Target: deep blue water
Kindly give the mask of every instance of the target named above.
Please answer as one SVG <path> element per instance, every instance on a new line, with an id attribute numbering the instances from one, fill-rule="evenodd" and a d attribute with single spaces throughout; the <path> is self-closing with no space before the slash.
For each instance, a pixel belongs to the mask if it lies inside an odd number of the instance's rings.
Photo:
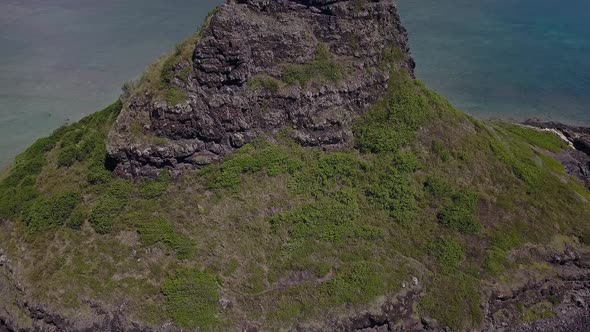
<path id="1" fill-rule="evenodd" d="M 37 138 L 46 135 L 68 120 L 74 121 L 109 104 L 116 99 L 123 82 L 138 76 L 149 63 L 197 29 L 206 13 L 221 0 L 0 0 L 0 167 L 6 166 L 14 156 Z M 417 75 L 431 87 L 448 97 L 458 108 L 480 117 L 524 118 L 534 116 L 590 125 L 590 2 L 579 0 L 561 2 L 546 0 L 397 0 L 403 20 L 409 31 L 413 53 L 418 63 Z"/>

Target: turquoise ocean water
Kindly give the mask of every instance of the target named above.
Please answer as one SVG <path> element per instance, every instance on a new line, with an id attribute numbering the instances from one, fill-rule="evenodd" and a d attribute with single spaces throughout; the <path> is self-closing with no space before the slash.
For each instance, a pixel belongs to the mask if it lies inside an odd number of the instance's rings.
<path id="1" fill-rule="evenodd" d="M 535 116 L 560 121 L 590 125 L 590 2 L 586 0 L 555 1 L 550 0 L 398 0 L 403 21 L 409 32 L 411 47 L 417 63 L 417 76 L 431 88 L 443 94 L 457 107 L 474 115 L 485 118 L 502 118 L 519 120 Z"/>
<path id="2" fill-rule="evenodd" d="M 122 83 L 139 75 L 148 64 L 198 28 L 207 12 L 223 0 L 2 0 L 0 4 L 0 167 L 5 167 L 16 155 L 37 138 L 48 134 L 63 123 L 76 120 L 111 103 L 118 96 Z M 404 23 L 410 32 L 411 46 L 418 65 L 417 75 L 429 86 L 445 95 L 459 108 L 479 117 L 496 117 L 518 119 L 534 116 L 575 123 L 590 124 L 590 1 L 571 0 L 566 3 L 546 0 L 398 0 Z"/>

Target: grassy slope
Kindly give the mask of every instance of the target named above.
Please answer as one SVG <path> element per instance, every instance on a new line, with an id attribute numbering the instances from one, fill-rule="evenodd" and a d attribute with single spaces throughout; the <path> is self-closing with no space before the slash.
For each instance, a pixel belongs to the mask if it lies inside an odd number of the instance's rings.
<path id="1" fill-rule="evenodd" d="M 417 276 L 426 289 L 418 310 L 455 329 L 482 324 L 480 289 L 495 282 L 512 284 L 516 270 L 547 274 L 549 267 L 526 258 L 511 259 L 509 253 L 526 245 L 557 246 L 588 237 L 589 227 L 581 221 L 590 219 L 589 193 L 575 180 L 565 175 L 549 155 L 566 147 L 556 136 L 502 123 L 483 123 L 456 111 L 442 98 L 402 73 L 393 71 L 389 92 L 354 125 L 355 149 L 329 153 L 300 147 L 291 141 L 286 130 L 271 141 L 260 139 L 224 161 L 173 181 L 164 175 L 157 180 L 138 183 L 112 178 L 104 167 L 104 139 L 122 106 L 118 103 L 40 140 L 22 154 L 0 184 L 0 216 L 15 222 L 0 224 L 0 245 L 13 258 L 19 257 L 18 268 L 37 301 L 72 314 L 88 307 L 84 299 L 93 298 L 113 307 L 127 301 L 129 314 L 145 323 L 158 324 L 171 320 L 184 327 L 225 328 L 245 318 L 258 321 L 268 329 L 345 313 L 374 302 L 379 296 L 398 292 L 403 282 Z M 220 298 L 232 300 L 232 308 L 222 309 L 216 304 Z"/>

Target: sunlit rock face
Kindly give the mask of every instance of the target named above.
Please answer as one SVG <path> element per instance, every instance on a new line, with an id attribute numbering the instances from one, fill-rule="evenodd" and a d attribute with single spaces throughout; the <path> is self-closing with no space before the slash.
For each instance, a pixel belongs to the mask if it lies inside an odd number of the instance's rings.
<path id="1" fill-rule="evenodd" d="M 386 92 L 391 66 L 405 69 L 413 76 L 414 62 L 409 53 L 406 30 L 402 27 L 395 4 L 391 0 L 369 1 L 238 0 L 230 1 L 215 12 L 203 29 L 190 58 L 172 64 L 169 84 L 183 100 L 165 101 L 148 91 L 141 91 L 129 98 L 109 138 L 108 152 L 117 174 L 124 177 L 155 176 L 163 168 L 176 172 L 202 166 L 224 157 L 260 136 L 284 131 L 302 145 L 332 150 L 348 146 L 352 142 L 351 122 Z"/>

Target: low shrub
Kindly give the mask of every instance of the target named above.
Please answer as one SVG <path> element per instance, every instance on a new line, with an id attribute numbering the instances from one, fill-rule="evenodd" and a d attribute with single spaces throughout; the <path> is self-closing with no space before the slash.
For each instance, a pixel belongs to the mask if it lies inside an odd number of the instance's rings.
<path id="1" fill-rule="evenodd" d="M 76 161 L 78 158 L 78 150 L 76 146 L 68 146 L 63 148 L 62 149 L 58 155 L 57 164 L 60 167 L 69 167 L 73 165 Z"/>
<path id="2" fill-rule="evenodd" d="M 175 87 L 169 87 L 166 91 L 165 99 L 168 104 L 173 106 L 181 103 L 185 101 L 189 98 L 189 96 L 187 92 L 179 88 Z"/>
<path id="3" fill-rule="evenodd" d="M 252 78 L 247 82 L 247 86 L 250 90 L 257 91 L 276 93 L 280 88 L 280 81 L 268 75 L 261 74 Z"/>
<path id="4" fill-rule="evenodd" d="M 528 227 L 525 223 L 519 222 L 521 223 L 509 224 L 505 224 L 495 230 L 490 236 L 490 242 L 489 247 L 486 252 L 486 257 L 484 261 L 484 269 L 492 275 L 498 275 L 500 274 L 511 265 L 508 259 L 508 252 L 511 250 L 519 247 L 525 243 L 528 231 Z"/>
<path id="5" fill-rule="evenodd" d="M 172 224 L 167 219 L 160 217 L 155 218 L 151 218 L 140 221 L 138 226 L 141 242 L 148 246 L 152 246 L 159 243 L 162 244 L 177 254 L 178 258 L 182 259 L 189 258 L 195 254 L 195 246 L 191 239 L 177 232 Z"/>
<path id="6" fill-rule="evenodd" d="M 542 301 L 544 302 L 537 303 L 523 310 L 521 316 L 519 317 L 521 321 L 526 322 L 530 322 L 542 319 L 545 319 L 553 317 L 556 315 L 554 311 L 554 306 L 551 302 L 547 301 Z"/>
<path id="7" fill-rule="evenodd" d="M 85 133 L 81 128 L 80 124 L 65 125 L 63 138 L 61 139 L 60 146 L 62 148 L 78 145 Z"/>
<path id="8" fill-rule="evenodd" d="M 46 164 L 46 154 L 54 148 L 63 132 L 62 127 L 54 132 L 51 136 L 39 139 L 22 153 L 16 157 L 13 165 L 10 169 L 7 176 L 0 182 L 0 191 L 12 188 L 18 187 L 24 179 L 34 179 L 41 171 Z"/>
<path id="9" fill-rule="evenodd" d="M 317 80 L 324 82 L 335 82 L 343 78 L 344 74 L 344 68 L 336 62 L 333 55 L 331 54 L 326 45 L 320 44 L 316 51 L 315 58 L 308 63 L 297 65 L 291 65 L 286 68 L 281 77 L 286 84 L 294 84 L 305 85 L 312 81 Z"/>
<path id="10" fill-rule="evenodd" d="M 486 271 L 492 275 L 498 275 L 505 270 L 506 267 L 509 263 L 507 257 L 507 252 L 500 248 L 493 246 L 486 251 L 486 257 L 484 261 L 484 267 Z"/>
<path id="11" fill-rule="evenodd" d="M 446 238 L 441 238 L 429 243 L 427 250 L 430 255 L 435 258 L 442 272 L 446 274 L 452 273 L 457 271 L 461 263 L 465 258 L 465 254 L 463 246 L 458 240 L 450 237 L 444 237 Z"/>
<path id="12" fill-rule="evenodd" d="M 176 46 L 174 53 L 167 55 L 151 66 L 141 79 L 132 87 L 134 91 L 127 91 L 126 97 L 132 96 L 139 91 L 145 90 L 149 90 L 160 99 L 164 100 L 170 105 L 176 105 L 185 101 L 189 98 L 188 92 L 178 85 L 177 81 L 186 82 L 188 81 L 192 66 L 192 54 L 195 45 L 201 37 L 203 29 L 208 26 L 213 13 L 219 9 L 214 9 L 207 17 L 201 28 L 189 38 Z"/>
<path id="13" fill-rule="evenodd" d="M 434 154 L 438 156 L 443 162 L 446 162 L 452 159 L 452 155 L 449 150 L 445 147 L 443 143 L 437 140 L 433 140 L 431 148 Z"/>
<path id="14" fill-rule="evenodd" d="M 305 161 L 305 165 L 300 172 L 295 174 L 289 185 L 291 190 L 296 193 L 311 196 L 318 197 L 326 193 L 330 193 L 332 189 L 341 187 L 357 185 L 362 166 L 353 154 L 346 152 L 330 153 L 314 154 L 312 159 Z"/>
<path id="15" fill-rule="evenodd" d="M 362 116 L 355 124 L 353 130 L 355 138 L 355 146 L 362 152 L 380 153 L 385 152 L 395 152 L 413 138 L 420 126 L 427 120 L 427 116 L 431 111 L 428 99 L 421 84 L 403 76 L 392 80 L 387 95 L 372 106 L 370 111 Z"/>
<path id="16" fill-rule="evenodd" d="M 131 182 L 124 180 L 119 179 L 112 181 L 106 192 L 100 199 L 92 211 L 89 220 L 95 231 L 100 234 L 105 234 L 110 232 L 115 224 L 120 220 L 123 209 L 126 207 L 133 192 L 133 185 Z"/>
<path id="17" fill-rule="evenodd" d="M 384 293 L 385 291 L 385 283 L 380 273 L 380 267 L 373 263 L 367 262 L 354 262 L 346 265 L 336 272 L 335 278 L 321 285 L 320 291 L 329 301 L 336 305 L 360 303 L 365 303 Z"/>
<path id="18" fill-rule="evenodd" d="M 419 301 L 419 308 L 422 313 L 437 320 L 443 326 L 448 326 L 451 330 L 456 331 L 464 330 L 466 327 L 477 328 L 481 323 L 483 319 L 483 314 L 480 306 L 481 298 L 479 294 L 479 281 L 471 276 L 461 273 L 456 273 L 445 275 L 437 275 L 429 285 L 425 296 Z"/>
<path id="19" fill-rule="evenodd" d="M 437 175 L 432 175 L 426 178 L 424 185 L 426 191 L 436 198 L 442 198 L 451 197 L 456 190 L 442 177 Z"/>
<path id="20" fill-rule="evenodd" d="M 28 230 L 34 232 L 45 230 L 49 228 L 66 224 L 75 208 L 81 202 L 81 197 L 79 193 L 62 193 L 50 198 L 36 200 L 26 211 L 24 220 Z"/>
<path id="21" fill-rule="evenodd" d="M 167 171 L 163 170 L 157 180 L 149 179 L 142 183 L 139 189 L 139 193 L 142 198 L 149 199 L 155 199 L 160 197 L 165 194 L 170 183 L 170 177 Z"/>
<path id="22" fill-rule="evenodd" d="M 241 174 L 248 173 L 264 172 L 270 176 L 275 176 L 285 173 L 292 173 L 301 167 L 301 162 L 290 155 L 284 148 L 261 141 L 259 141 L 254 144 L 250 144 L 243 147 L 236 153 L 224 160 L 222 164 L 213 166 L 205 174 L 209 187 L 216 189 L 229 189 L 233 191 L 238 191 L 241 183 Z"/>
<path id="23" fill-rule="evenodd" d="M 107 170 L 103 164 L 99 163 L 96 163 L 91 165 L 88 169 L 87 178 L 87 183 L 94 185 L 107 183 L 112 180 L 112 176 L 111 172 Z"/>
<path id="24" fill-rule="evenodd" d="M 367 170 L 370 175 L 365 181 L 365 194 L 373 204 L 388 211 L 393 218 L 398 221 L 407 221 L 412 219 L 418 210 L 418 198 L 420 194 L 413 178 L 412 174 L 419 169 L 421 165 L 414 154 L 409 152 L 397 152 L 393 153 L 381 154 Z"/>
<path id="25" fill-rule="evenodd" d="M 0 189 L 0 217 L 10 219 L 18 217 L 22 212 L 27 210 L 28 206 L 38 197 L 38 192 L 35 190 L 34 185 L 26 185 L 22 184 L 19 186 Z M 27 179 L 34 179 L 34 177 L 27 177 L 23 182 Z"/>
<path id="26" fill-rule="evenodd" d="M 94 131 L 87 134 L 81 142 L 78 150 L 77 159 L 79 161 L 83 161 L 88 159 L 92 159 L 94 160 L 99 159 L 104 160 L 104 156 L 106 153 L 104 146 L 105 146 L 105 135 L 96 131 Z"/>
<path id="27" fill-rule="evenodd" d="M 331 181 L 337 181 L 343 184 L 352 185 L 355 179 L 359 177 L 360 167 L 359 163 L 351 153 L 341 152 L 336 152 L 323 155 L 319 158 L 316 174 L 318 180 L 322 182 L 324 185 Z"/>
<path id="28" fill-rule="evenodd" d="M 173 321 L 182 327 L 189 329 L 199 328 L 199 330 L 207 330 L 217 323 L 217 319 L 216 315 L 219 298 L 219 292 L 216 278 L 214 275 L 194 269 L 185 269 L 177 271 L 175 275 L 164 282 L 162 289 L 166 299 L 166 311 Z"/>
<path id="29" fill-rule="evenodd" d="M 395 169 L 390 169 L 379 176 L 376 181 L 369 184 L 366 191 L 366 195 L 370 198 L 373 203 L 388 211 L 393 218 L 401 222 L 412 220 L 418 208 L 417 198 L 418 194 L 409 175 L 398 171 Z"/>
<path id="30" fill-rule="evenodd" d="M 500 160 L 510 167 L 515 176 L 521 180 L 527 185 L 529 192 L 537 191 L 543 185 L 543 181 L 549 173 L 547 171 L 537 164 L 536 155 L 530 147 L 525 143 L 517 141 L 512 142 L 505 136 L 503 140 L 497 136 L 491 140 L 490 145 L 491 149 L 498 158 Z"/>
<path id="31" fill-rule="evenodd" d="M 463 191 L 454 195 L 451 202 L 445 205 L 438 215 L 438 219 L 440 223 L 450 228 L 464 233 L 475 234 L 479 232 L 481 228 L 481 226 L 476 215 L 479 201 L 477 194 Z"/>
<path id="32" fill-rule="evenodd" d="M 335 193 L 321 197 L 314 202 L 293 210 L 288 211 L 275 216 L 270 219 L 271 226 L 276 230 L 283 226 L 287 231 L 289 237 L 288 241 L 292 242 L 297 241 L 318 240 L 335 243 L 341 242 L 347 236 L 354 236 L 355 228 L 353 223 L 360 215 L 360 210 L 358 202 L 358 194 L 353 189 L 347 188 Z"/>
<path id="33" fill-rule="evenodd" d="M 78 208 L 74 209 L 66 223 L 67 226 L 74 229 L 80 229 L 85 221 L 88 219 L 88 212 L 84 209 L 78 207 Z"/>
<path id="34" fill-rule="evenodd" d="M 409 152 L 399 152 L 392 155 L 392 163 L 394 168 L 398 171 L 404 173 L 409 174 L 421 169 L 423 167 L 421 163 L 417 158 L 416 154 Z"/>
<path id="35" fill-rule="evenodd" d="M 125 206 L 126 201 L 115 198 L 109 195 L 108 195 L 101 198 L 98 203 L 92 211 L 89 219 L 92 226 L 97 233 L 102 234 L 110 233 Z"/>
<path id="36" fill-rule="evenodd" d="M 101 128 L 106 125 L 108 126 L 113 121 L 116 119 L 122 109 L 123 105 L 122 100 L 117 100 L 117 101 L 98 112 L 93 113 L 81 119 L 78 123 L 81 127 L 96 129 L 97 128 Z"/>
<path id="37" fill-rule="evenodd" d="M 402 50 L 399 46 L 395 45 L 396 46 L 391 46 L 386 48 L 384 54 L 383 59 L 380 65 L 381 69 L 385 70 L 405 60 L 406 56 Z M 364 2 L 365 0 L 359 0 Z"/>

